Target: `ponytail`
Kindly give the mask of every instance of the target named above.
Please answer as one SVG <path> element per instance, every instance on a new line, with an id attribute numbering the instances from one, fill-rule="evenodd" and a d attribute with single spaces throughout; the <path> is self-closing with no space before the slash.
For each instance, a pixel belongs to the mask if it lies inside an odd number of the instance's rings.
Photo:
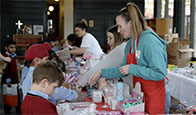
<path id="1" fill-rule="evenodd" d="M 138 6 L 133 3 L 128 3 L 127 5 L 128 11 L 130 18 L 132 26 L 133 33 L 132 33 L 133 35 L 132 36 L 134 39 L 137 38 L 138 35 L 141 34 L 142 31 L 145 30 L 146 30 L 146 22 L 143 16 L 138 7 Z"/>
<path id="2" fill-rule="evenodd" d="M 125 7 L 124 7 L 117 13 L 116 17 L 119 16 L 123 17 L 125 22 L 128 23 L 130 20 L 130 15 L 129 17 L 128 9 Z"/>
<path id="3" fill-rule="evenodd" d="M 88 24 L 86 19 L 83 19 L 79 22 L 82 23 L 87 27 L 88 27 Z"/>
<path id="4" fill-rule="evenodd" d="M 76 27 L 83 29 L 81 30 L 85 29 L 87 31 L 88 24 L 86 20 L 84 19 L 82 19 L 79 24 L 78 22 L 75 26 Z"/>
<path id="5" fill-rule="evenodd" d="M 131 3 L 131 2 L 126 5 L 128 6 L 123 8 L 118 12 L 117 16 L 122 16 L 120 17 L 124 18 L 124 19 L 127 24 L 130 20 L 131 22 L 131 26 L 132 24 L 131 30 L 133 31 L 132 34 L 133 39 L 136 39 L 139 34 L 144 30 L 146 30 L 146 22 L 143 16 L 138 7 L 138 6 L 133 3 Z"/>

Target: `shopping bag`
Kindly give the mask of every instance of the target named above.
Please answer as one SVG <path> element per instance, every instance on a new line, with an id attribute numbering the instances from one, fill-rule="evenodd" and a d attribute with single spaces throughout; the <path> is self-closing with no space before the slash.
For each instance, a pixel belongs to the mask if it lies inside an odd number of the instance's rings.
<path id="1" fill-rule="evenodd" d="M 17 88 L 18 84 L 11 84 L 11 88 L 10 86 L 9 88 L 7 84 L 3 84 L 3 95 L 17 95 Z"/>
<path id="2" fill-rule="evenodd" d="M 7 84 L 3 84 L 3 92 L 4 104 L 11 106 L 17 106 L 18 104 L 18 95 L 17 97 L 18 93 L 17 94 L 18 90 L 17 92 L 17 86 L 19 85 L 15 84 L 11 84 L 11 88 L 10 86 L 9 88 Z"/>

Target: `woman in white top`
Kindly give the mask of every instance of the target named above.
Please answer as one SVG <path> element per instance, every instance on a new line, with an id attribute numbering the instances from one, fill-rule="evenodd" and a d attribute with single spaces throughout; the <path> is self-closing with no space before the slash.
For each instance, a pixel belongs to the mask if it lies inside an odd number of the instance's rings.
<path id="1" fill-rule="evenodd" d="M 77 55 L 81 55 L 82 53 L 85 59 L 85 56 L 90 56 L 88 55 L 92 56 L 91 59 L 99 59 L 101 54 L 103 53 L 101 48 L 98 42 L 95 37 L 91 34 L 87 32 L 87 24 L 85 20 L 82 20 L 81 22 L 75 25 L 75 31 L 79 38 L 82 38 L 82 42 L 80 48 L 76 48 L 70 51 L 70 54 Z"/>
<path id="2" fill-rule="evenodd" d="M 115 25 L 111 27 L 107 30 L 107 36 L 109 41 L 108 42 L 111 47 L 111 49 L 108 55 L 99 62 L 83 75 L 79 78 L 78 85 L 82 87 L 84 87 L 87 83 L 90 77 L 95 73 L 96 73 L 97 70 L 105 68 L 112 67 L 120 65 L 121 62 L 124 56 L 124 49 L 126 45 L 127 42 L 124 42 L 128 40 L 124 39 L 123 38 L 121 34 L 117 32 L 118 28 L 117 25 Z M 126 80 L 123 81 L 129 81 L 131 80 L 127 80 L 131 78 L 126 78 Z"/>

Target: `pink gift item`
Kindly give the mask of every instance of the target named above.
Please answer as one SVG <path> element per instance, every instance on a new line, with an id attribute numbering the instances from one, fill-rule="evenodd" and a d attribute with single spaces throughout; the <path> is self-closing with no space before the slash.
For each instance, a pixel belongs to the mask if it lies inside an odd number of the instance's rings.
<path id="1" fill-rule="evenodd" d="M 146 113 L 144 112 L 128 112 L 124 113 L 124 115 L 144 115 Z"/>
<path id="2" fill-rule="evenodd" d="M 139 82 L 137 82 L 134 89 L 133 90 L 133 98 L 126 100 L 120 102 L 120 110 L 125 113 L 130 113 L 137 114 L 137 112 L 144 112 L 144 109 L 143 96 L 144 95 L 142 91 L 141 93 L 141 86 Z"/>
<path id="3" fill-rule="evenodd" d="M 121 111 L 124 113 L 131 113 L 144 112 L 144 103 L 140 103 L 142 104 L 138 104 L 138 105 L 127 108 L 120 107 Z"/>
<path id="4" fill-rule="evenodd" d="M 122 115 L 120 111 L 98 111 L 97 110 L 96 115 Z"/>
<path id="5" fill-rule="evenodd" d="M 102 90 L 93 90 L 92 93 L 92 98 L 93 102 L 97 103 L 101 103 L 102 101 Z"/>

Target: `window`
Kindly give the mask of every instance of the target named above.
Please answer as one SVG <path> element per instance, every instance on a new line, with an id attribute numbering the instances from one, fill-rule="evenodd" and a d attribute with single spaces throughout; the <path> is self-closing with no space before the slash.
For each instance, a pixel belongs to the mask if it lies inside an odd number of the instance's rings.
<path id="1" fill-rule="evenodd" d="M 49 34 L 52 30 L 53 26 L 53 20 L 52 19 L 48 19 L 48 32 Z"/>
<path id="2" fill-rule="evenodd" d="M 145 0 L 145 19 L 152 19 L 154 14 L 154 0 Z"/>
<path id="3" fill-rule="evenodd" d="M 174 14 L 173 10 L 174 12 L 174 0 L 169 0 L 169 4 L 168 8 L 169 12 L 168 11 L 169 15 L 168 13 L 169 17 L 171 17 L 172 18 Z"/>
<path id="4" fill-rule="evenodd" d="M 161 18 L 164 18 L 165 16 L 165 0 L 161 0 L 161 8 L 162 6 L 161 13 Z"/>
<path id="5" fill-rule="evenodd" d="M 190 13 L 191 7 L 190 9 L 191 5 L 191 0 L 185 0 L 185 16 L 189 16 L 190 14 Z"/>

